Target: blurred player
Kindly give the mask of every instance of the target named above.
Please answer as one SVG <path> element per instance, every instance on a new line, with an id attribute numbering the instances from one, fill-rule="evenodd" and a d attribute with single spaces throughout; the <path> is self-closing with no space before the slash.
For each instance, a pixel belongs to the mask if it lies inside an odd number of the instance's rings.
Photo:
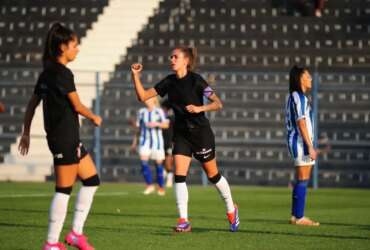
<path id="1" fill-rule="evenodd" d="M 29 149 L 31 124 L 35 110 L 42 99 L 43 105 L 44 127 L 49 148 L 54 158 L 54 168 L 56 180 L 55 193 L 50 206 L 47 240 L 42 250 L 63 250 L 67 248 L 59 240 L 60 235 L 67 212 L 68 203 L 72 189 L 77 177 L 81 179 L 82 185 L 78 193 L 75 206 L 72 229 L 65 238 L 66 243 L 81 250 L 91 250 L 95 249 L 87 242 L 87 237 L 83 233 L 83 227 L 91 206 L 94 195 L 100 183 L 94 163 L 82 144 L 80 140 L 78 115 L 84 116 L 97 126 L 101 126 L 102 118 L 94 114 L 80 102 L 79 96 L 76 91 L 73 73 L 65 65 L 74 60 L 79 52 L 77 35 L 72 31 L 58 23 L 54 23 L 48 31 L 43 58 L 43 70 L 39 77 L 25 114 L 23 134 L 20 141 L 19 150 L 22 155 L 26 155 Z"/>
<path id="2" fill-rule="evenodd" d="M 147 186 L 143 193 L 146 195 L 153 193 L 155 190 L 153 183 L 151 170 L 149 164 L 149 160 L 153 160 L 155 161 L 158 189 L 157 194 L 161 196 L 165 195 L 164 184 L 164 180 L 163 171 L 164 173 L 163 163 L 165 156 L 162 129 L 169 127 L 169 123 L 162 109 L 158 107 L 158 101 L 156 97 L 146 100 L 145 103 L 146 107 L 139 110 L 136 121 L 136 127 L 140 128 L 135 134 L 131 148 L 133 149 L 137 147 L 139 136 L 139 152 L 141 163 L 142 172 Z"/>
<path id="3" fill-rule="evenodd" d="M 227 215 L 230 225 L 230 230 L 234 232 L 238 230 L 239 223 L 238 208 L 234 205 L 229 185 L 225 178 L 219 173 L 215 158 L 215 140 L 214 135 L 208 120 L 205 116 L 204 112 L 218 110 L 222 108 L 222 103 L 218 97 L 211 88 L 200 75 L 193 72 L 196 59 L 196 54 L 195 49 L 184 47 L 178 47 L 173 50 L 170 58 L 171 64 L 171 68 L 175 73 L 168 76 L 153 87 L 146 90 L 143 86 L 140 79 L 140 73 L 143 68 L 141 64 L 133 64 L 131 67 L 132 75 L 137 95 L 140 101 L 144 101 L 150 98 L 158 95 L 163 96 L 167 95 L 172 108 L 175 114 L 174 135 L 174 149 L 173 153 L 175 161 L 175 190 L 177 206 L 179 214 L 178 222 L 175 228 L 175 232 L 187 232 L 191 231 L 191 226 L 188 220 L 188 191 L 186 183 L 186 178 L 193 155 L 197 160 L 201 162 L 203 168 L 207 174 L 209 181 L 215 185 L 226 205 Z M 203 96 L 206 96 L 210 102 L 206 105 L 203 104 Z"/>
<path id="4" fill-rule="evenodd" d="M 287 141 L 289 152 L 294 162 L 296 173 L 296 181 L 293 188 L 292 201 L 292 214 L 290 222 L 291 224 L 313 226 L 319 226 L 319 223 L 312 220 L 304 216 L 307 187 L 310 178 L 311 170 L 315 162 L 317 156 L 317 152 L 313 144 L 314 133 L 313 128 L 312 112 L 309 100 L 306 96 L 310 91 L 312 86 L 312 79 L 307 69 L 295 66 L 290 70 L 289 95 L 286 105 L 286 117 Z"/>
<path id="5" fill-rule="evenodd" d="M 166 187 L 172 187 L 173 185 L 173 168 L 174 162 L 172 153 L 173 147 L 173 127 L 175 119 L 173 113 L 171 106 L 168 100 L 166 99 L 161 103 L 161 107 L 162 107 L 168 120 L 169 120 L 169 127 L 165 129 L 164 128 L 162 132 L 163 134 L 165 153 L 165 169 L 167 174 L 166 175 Z"/>
<path id="6" fill-rule="evenodd" d="M 5 111 L 5 107 L 3 103 L 0 102 L 0 113 L 4 112 Z"/>

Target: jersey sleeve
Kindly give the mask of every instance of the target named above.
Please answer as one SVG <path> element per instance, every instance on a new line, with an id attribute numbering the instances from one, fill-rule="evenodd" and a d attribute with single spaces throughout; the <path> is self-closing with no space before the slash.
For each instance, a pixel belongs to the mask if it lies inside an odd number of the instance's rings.
<path id="1" fill-rule="evenodd" d="M 203 76 L 198 75 L 198 81 L 197 81 L 200 87 L 200 89 L 202 93 L 202 95 L 208 98 L 214 93 L 214 91 L 209 85 L 202 77 Z"/>
<path id="2" fill-rule="evenodd" d="M 167 77 L 162 80 L 154 86 L 155 89 L 158 94 L 162 97 L 163 97 L 168 93 L 168 89 L 171 82 L 170 78 L 169 77 L 168 75 Z"/>
<path id="3" fill-rule="evenodd" d="M 68 69 L 59 72 L 58 79 L 58 87 L 61 92 L 65 95 L 66 95 L 69 93 L 76 91 L 76 90 L 73 73 Z"/>
<path id="4" fill-rule="evenodd" d="M 142 109 L 141 109 L 137 112 L 135 124 L 138 128 L 140 126 L 140 122 L 142 114 Z"/>
<path id="5" fill-rule="evenodd" d="M 158 111 L 160 119 L 160 122 L 169 122 L 169 121 L 164 112 L 163 109 L 159 108 Z"/>
<path id="6" fill-rule="evenodd" d="M 295 92 L 292 93 L 295 108 L 294 109 L 294 110 L 296 114 L 296 120 L 300 120 L 301 119 L 306 118 L 306 116 L 305 111 L 308 104 L 308 103 L 305 96 L 301 93 Z"/>

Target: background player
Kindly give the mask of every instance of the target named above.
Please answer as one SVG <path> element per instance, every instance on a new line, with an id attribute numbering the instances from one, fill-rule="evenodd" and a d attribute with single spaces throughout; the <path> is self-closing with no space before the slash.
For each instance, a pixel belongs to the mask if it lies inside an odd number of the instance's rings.
<path id="1" fill-rule="evenodd" d="M 292 198 L 292 211 L 291 224 L 313 226 L 317 226 L 320 224 L 304 216 L 305 203 L 306 197 L 307 187 L 310 177 L 312 166 L 314 165 L 317 154 L 313 144 L 313 137 L 314 133 L 313 128 L 312 112 L 310 102 L 306 95 L 310 92 L 312 85 L 312 79 L 307 69 L 295 66 L 290 70 L 289 95 L 286 105 L 286 115 L 287 141 L 289 152 L 294 162 L 296 170 L 296 183 L 294 184 Z"/>
<path id="2" fill-rule="evenodd" d="M 137 147 L 138 136 L 139 138 L 139 150 L 142 172 L 147 186 L 143 193 L 146 195 L 153 193 L 155 190 L 153 183 L 151 170 L 149 166 L 149 160 L 155 160 L 156 173 L 158 188 L 157 194 L 162 196 L 165 195 L 164 184 L 164 177 L 163 173 L 164 171 L 163 162 L 165 158 L 164 144 L 162 132 L 162 129 L 168 128 L 169 122 L 166 117 L 163 110 L 159 107 L 157 98 L 153 97 L 145 101 L 146 107 L 139 110 L 136 121 L 136 127 L 138 127 L 138 133 L 135 134 L 131 148 L 133 149 Z"/>

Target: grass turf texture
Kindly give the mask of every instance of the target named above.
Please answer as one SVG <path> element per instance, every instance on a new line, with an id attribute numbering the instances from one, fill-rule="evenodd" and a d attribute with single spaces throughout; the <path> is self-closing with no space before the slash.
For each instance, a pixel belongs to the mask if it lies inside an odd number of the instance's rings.
<path id="1" fill-rule="evenodd" d="M 306 214 L 316 220 L 320 221 L 322 225 L 317 228 L 288 225 L 291 191 L 287 188 L 269 188 L 232 186 L 234 200 L 239 204 L 241 221 L 240 231 L 236 233 L 229 232 L 223 203 L 220 199 L 216 190 L 211 185 L 207 188 L 196 186 L 189 186 L 189 212 L 193 228 L 193 233 L 179 234 L 173 233 L 172 229 L 176 222 L 177 215 L 173 192 L 169 189 L 165 197 L 154 195 L 145 196 L 141 194 L 144 186 L 136 184 L 116 184 L 104 183 L 97 192 L 91 213 L 87 221 L 85 232 L 97 250 L 133 249 L 206 249 L 228 249 L 326 249 L 370 249 L 370 190 L 340 189 L 331 189 L 309 190 Z M 0 183 L 0 249 L 9 250 L 20 250 L 41 249 L 47 231 L 48 211 L 54 188 L 52 183 Z M 61 238 L 65 235 L 71 226 L 73 206 L 78 188 L 76 185 L 69 206 L 69 211 Z"/>

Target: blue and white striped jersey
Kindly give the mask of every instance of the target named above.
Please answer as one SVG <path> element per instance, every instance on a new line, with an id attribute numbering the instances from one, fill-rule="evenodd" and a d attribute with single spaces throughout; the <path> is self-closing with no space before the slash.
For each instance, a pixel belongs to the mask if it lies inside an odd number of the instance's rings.
<path id="1" fill-rule="evenodd" d="M 138 112 L 136 124 L 140 129 L 140 134 L 139 147 L 145 147 L 151 149 L 163 149 L 164 147 L 163 137 L 162 133 L 162 129 L 158 127 L 152 128 L 147 127 L 146 123 L 153 122 L 161 122 L 168 121 L 163 110 L 160 108 L 154 108 L 151 112 L 146 108 L 141 108 Z"/>
<path id="2" fill-rule="evenodd" d="M 307 146 L 304 142 L 299 130 L 297 123 L 297 121 L 304 118 L 306 122 L 306 126 L 308 131 L 309 136 L 313 142 L 313 121 L 311 107 L 308 98 L 304 94 L 295 91 L 289 95 L 286 105 L 286 114 L 285 121 L 287 132 L 287 142 L 290 154 L 294 158 L 304 155 L 309 155 Z"/>

